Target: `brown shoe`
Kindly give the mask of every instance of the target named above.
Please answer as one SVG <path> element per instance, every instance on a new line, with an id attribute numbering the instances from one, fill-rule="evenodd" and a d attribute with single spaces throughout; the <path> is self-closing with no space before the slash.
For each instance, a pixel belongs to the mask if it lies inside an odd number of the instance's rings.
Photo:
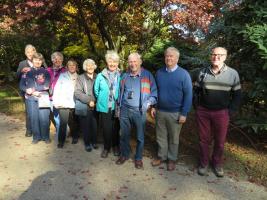
<path id="1" fill-rule="evenodd" d="M 143 164 L 142 160 L 135 160 L 135 168 L 139 169 L 143 169 Z"/>
<path id="2" fill-rule="evenodd" d="M 151 162 L 151 165 L 154 167 L 161 165 L 163 162 L 164 161 L 159 158 L 157 158 L 155 159 Z"/>
<path id="3" fill-rule="evenodd" d="M 175 170 L 176 166 L 176 165 L 175 161 L 171 160 L 169 160 L 167 165 L 167 169 L 168 171 L 172 171 Z"/>
<path id="4" fill-rule="evenodd" d="M 127 162 L 128 158 L 124 157 L 119 157 L 119 158 L 116 162 L 117 165 L 121 165 L 125 163 L 126 160 Z"/>

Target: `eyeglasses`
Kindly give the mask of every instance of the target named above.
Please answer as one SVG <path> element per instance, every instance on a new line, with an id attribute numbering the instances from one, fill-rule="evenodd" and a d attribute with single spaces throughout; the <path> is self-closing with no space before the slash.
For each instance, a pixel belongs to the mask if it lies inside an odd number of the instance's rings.
<path id="1" fill-rule="evenodd" d="M 227 54 L 211 54 L 211 56 L 216 57 L 216 56 L 221 57 L 225 56 Z"/>

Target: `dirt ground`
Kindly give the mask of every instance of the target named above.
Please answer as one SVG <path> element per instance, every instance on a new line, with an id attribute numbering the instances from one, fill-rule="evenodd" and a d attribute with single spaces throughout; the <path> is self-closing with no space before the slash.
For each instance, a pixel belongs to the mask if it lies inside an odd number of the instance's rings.
<path id="1" fill-rule="evenodd" d="M 52 144 L 46 144 L 42 142 L 35 145 L 31 144 L 31 139 L 24 136 L 25 130 L 23 122 L 0 113 L 0 200 L 66 200 L 78 199 L 83 200 L 90 199 L 94 200 L 113 199 L 170 199 L 211 200 L 218 199 L 267 200 L 267 191 L 265 187 L 259 186 L 246 181 L 239 181 L 226 175 L 224 178 L 217 178 L 210 170 L 208 176 L 204 177 L 198 176 L 196 172 L 195 167 L 181 160 L 177 162 L 176 170 L 172 172 L 168 172 L 165 165 L 154 168 L 150 165 L 151 158 L 147 157 L 144 158 L 144 170 L 136 170 L 131 159 L 121 166 L 115 164 L 116 158 L 111 153 L 107 159 L 100 158 L 102 147 L 89 153 L 85 151 L 81 140 L 75 146 L 67 142 L 63 149 L 57 149 L 54 139 L 54 134 L 51 134 Z"/>

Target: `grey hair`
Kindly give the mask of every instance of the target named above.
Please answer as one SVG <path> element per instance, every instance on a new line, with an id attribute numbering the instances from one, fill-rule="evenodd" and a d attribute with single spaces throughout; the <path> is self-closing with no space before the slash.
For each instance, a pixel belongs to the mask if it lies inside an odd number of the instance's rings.
<path id="1" fill-rule="evenodd" d="M 94 60 L 90 59 L 86 59 L 83 63 L 83 70 L 86 71 L 87 66 L 91 64 L 92 65 L 95 67 L 96 70 L 97 66 L 98 65 L 96 65 Z"/>
<path id="2" fill-rule="evenodd" d="M 36 53 L 36 48 L 32 45 L 31 44 L 27 44 L 25 47 L 25 52 L 29 49 L 31 49 L 35 51 Z"/>
<path id="3" fill-rule="evenodd" d="M 131 53 L 128 57 L 128 61 L 130 57 L 134 57 L 138 58 L 142 63 L 142 58 L 140 54 L 136 52 L 133 53 Z"/>
<path id="4" fill-rule="evenodd" d="M 53 53 L 52 53 L 51 57 L 51 61 L 53 61 L 56 57 L 60 57 L 63 62 L 64 58 L 64 57 L 62 53 L 61 52 L 57 52 L 57 51 Z"/>
<path id="5" fill-rule="evenodd" d="M 172 51 L 176 53 L 178 59 L 180 57 L 180 53 L 178 49 L 174 47 L 169 47 L 165 50 L 164 55 L 166 55 L 168 51 Z"/>
<path id="6" fill-rule="evenodd" d="M 119 62 L 120 60 L 120 58 L 117 52 L 113 50 L 108 50 L 106 54 L 105 53 L 105 58 L 106 62 L 110 59 L 114 61 Z"/>

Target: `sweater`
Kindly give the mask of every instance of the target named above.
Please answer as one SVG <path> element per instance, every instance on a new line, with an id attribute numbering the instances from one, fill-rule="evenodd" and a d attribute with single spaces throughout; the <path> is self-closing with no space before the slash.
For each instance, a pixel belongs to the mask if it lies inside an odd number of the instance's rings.
<path id="1" fill-rule="evenodd" d="M 201 90 L 200 101 L 200 105 L 208 109 L 213 110 L 230 109 L 230 111 L 235 111 L 238 109 L 241 99 L 241 86 L 239 76 L 236 70 L 225 65 L 224 66 L 217 75 L 213 73 L 211 67 L 203 68 L 199 71 L 195 81 L 197 87 L 201 87 L 200 81 L 202 76 L 204 76 L 203 83 Z"/>
<path id="2" fill-rule="evenodd" d="M 26 94 L 26 90 L 30 88 L 31 88 L 36 91 L 43 92 L 48 92 L 50 83 L 50 76 L 46 69 L 42 67 L 38 68 L 30 68 L 32 69 L 21 77 L 20 85 L 20 89 L 24 92 L 25 92 L 25 98 L 31 100 L 37 100 L 37 98 L 33 96 Z"/>
<path id="3" fill-rule="evenodd" d="M 185 70 L 183 68 L 179 67 L 175 70 L 172 72 L 167 72 L 166 67 L 162 67 L 164 68 L 159 69 L 156 74 L 156 81 L 158 89 L 158 99 L 157 108 L 161 111 L 169 112 L 173 113 L 176 112 L 180 112 L 182 116 L 187 116 L 187 113 L 190 111 L 192 102 L 192 82 L 189 73 Z"/>

